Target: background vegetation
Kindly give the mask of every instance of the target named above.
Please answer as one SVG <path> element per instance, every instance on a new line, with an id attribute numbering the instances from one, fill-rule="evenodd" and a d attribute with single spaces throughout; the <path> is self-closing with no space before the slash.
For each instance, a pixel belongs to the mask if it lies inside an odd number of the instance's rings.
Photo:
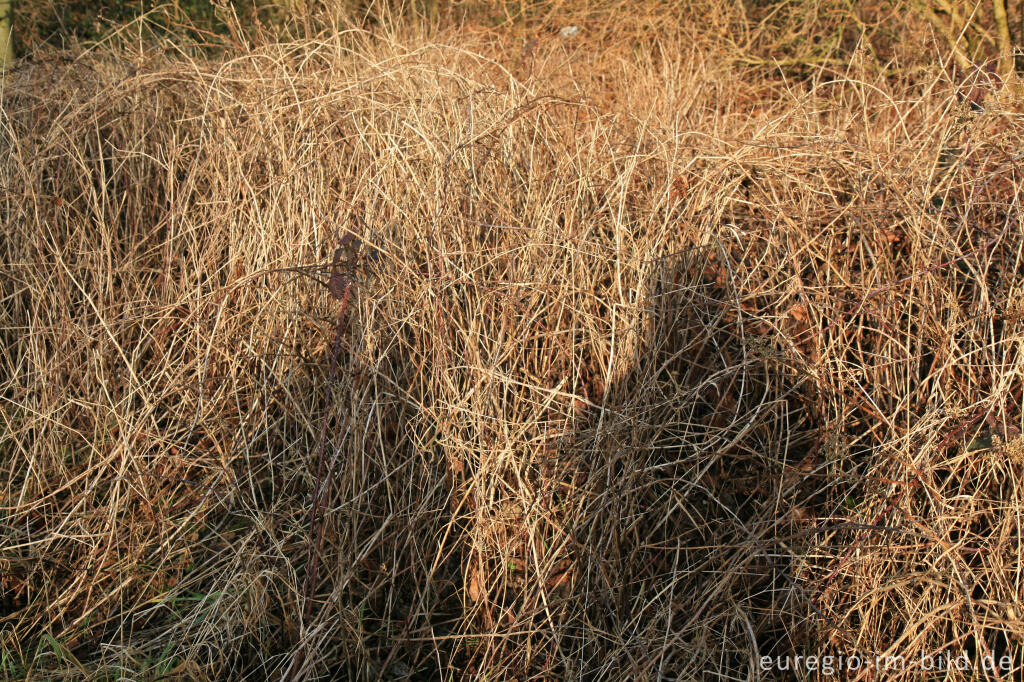
<path id="1" fill-rule="evenodd" d="M 941 679 L 1021 678 L 1022 377 L 1021 98 L 1013 59 L 1020 28 L 1008 20 L 1009 52 L 993 4 L 797 1 L 766 3 L 455 3 L 240 6 L 170 5 L 117 15 L 49 3 L 17 5 L 18 60 L 7 70 L 2 93 L 0 280 L 0 675 L 12 679 L 792 679 L 795 674 L 762 669 L 759 658 L 816 654 L 905 657 L 905 670 L 861 669 L 846 678 L 922 680 L 921 655 L 964 652 L 974 666 Z M 1000 675 L 980 670 L 984 655 L 1013 661 Z"/>

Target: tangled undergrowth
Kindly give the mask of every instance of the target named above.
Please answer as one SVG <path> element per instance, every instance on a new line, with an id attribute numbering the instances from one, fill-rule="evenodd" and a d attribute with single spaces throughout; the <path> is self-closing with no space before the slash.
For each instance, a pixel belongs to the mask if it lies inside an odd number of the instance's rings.
<path id="1" fill-rule="evenodd" d="M 40 58 L 11 74 L 3 92 L 2 367 L 0 461 L 0 664 L 6 677 L 65 679 L 791 679 L 773 661 L 816 654 L 903 657 L 905 668 L 847 670 L 849 679 L 921 679 L 921 656 L 963 652 L 976 667 L 986 654 L 1022 666 L 1021 562 L 1023 269 L 1020 96 L 977 75 L 966 85 L 938 65 L 902 72 L 857 49 L 841 67 L 822 66 L 798 78 L 729 55 L 719 34 L 664 22 L 641 43 L 624 27 L 581 22 L 578 36 L 543 30 L 529 40 L 478 27 L 448 33 L 349 29 L 302 41 L 241 45 L 213 56 L 101 46 L 69 62 Z"/>

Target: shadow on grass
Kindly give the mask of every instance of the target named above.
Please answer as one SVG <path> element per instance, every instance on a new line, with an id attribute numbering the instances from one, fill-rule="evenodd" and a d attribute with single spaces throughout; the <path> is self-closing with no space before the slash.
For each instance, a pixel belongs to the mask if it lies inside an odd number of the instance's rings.
<path id="1" fill-rule="evenodd" d="M 350 403 L 331 407 L 335 478 L 325 509 L 322 581 L 316 616 L 293 641 L 298 649 L 314 649 L 318 623 L 325 641 L 348 640 L 345 652 L 317 650 L 317 659 L 347 659 L 352 679 L 415 679 L 496 674 L 513 679 L 646 679 L 753 673 L 759 656 L 789 653 L 806 642 L 812 606 L 796 575 L 809 517 L 820 511 L 802 490 L 821 442 L 809 369 L 799 354 L 777 346 L 763 325 L 743 310 L 744 294 L 731 285 L 729 256 L 718 243 L 657 260 L 628 369 L 606 384 L 585 351 L 573 359 L 556 354 L 553 334 L 521 350 L 561 361 L 547 380 L 549 406 L 535 409 L 522 408 L 523 389 L 510 379 L 475 379 L 463 392 L 489 392 L 505 422 L 441 398 L 456 395 L 437 388 L 476 351 L 441 321 L 435 329 L 418 328 L 411 320 L 388 330 L 387 342 L 363 325 L 342 364 Z M 454 316 L 460 304 L 443 305 L 444 295 L 463 300 L 479 294 L 469 284 L 449 286 L 436 305 Z M 479 312 L 478 324 L 499 324 L 500 314 L 482 299 L 465 307 Z M 573 417 L 561 419 L 553 405 L 567 396 Z M 372 367 L 359 360 L 359 347 L 376 347 Z M 557 379 L 576 369 L 576 386 Z M 522 427 L 525 437 L 501 432 Z"/>

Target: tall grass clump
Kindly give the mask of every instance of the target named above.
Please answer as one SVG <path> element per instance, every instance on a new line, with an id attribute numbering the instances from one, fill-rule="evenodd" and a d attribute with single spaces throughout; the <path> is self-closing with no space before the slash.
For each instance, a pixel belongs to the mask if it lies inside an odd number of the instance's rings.
<path id="1" fill-rule="evenodd" d="M 238 34 L 214 52 L 109 40 L 72 58 L 38 56 L 12 70 L 2 91 L 0 307 L 0 661 L 4 677 L 38 679 L 786 679 L 762 660 L 822 654 L 903 659 L 905 666 L 848 673 L 865 679 L 920 680 L 922 656 L 963 652 L 976 667 L 945 679 L 969 680 L 986 654 L 1013 660 L 1002 679 L 1021 675 L 1022 349 L 1021 99 L 1013 90 L 977 74 L 965 83 L 922 61 L 906 72 L 855 45 L 839 64 L 819 63 L 794 77 L 739 50 L 734 34 L 659 11 L 552 15 L 549 22 L 496 29 L 465 23 L 458 30 L 346 25 L 289 43 Z M 716 9 L 727 27 L 745 19 Z"/>

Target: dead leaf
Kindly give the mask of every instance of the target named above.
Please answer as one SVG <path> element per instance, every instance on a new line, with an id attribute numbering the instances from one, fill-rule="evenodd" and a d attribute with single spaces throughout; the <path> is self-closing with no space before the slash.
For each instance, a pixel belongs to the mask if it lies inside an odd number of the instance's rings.
<path id="1" fill-rule="evenodd" d="M 362 243 L 352 232 L 348 232 L 341 238 L 332 258 L 331 271 L 327 286 L 332 296 L 338 300 L 344 300 L 346 291 L 351 284 L 351 274 L 354 268 L 356 256 Z"/>
<path id="2" fill-rule="evenodd" d="M 547 587 L 548 590 L 554 590 L 567 583 L 570 577 L 570 571 L 566 570 L 553 576 L 548 582 Z"/>
<path id="3" fill-rule="evenodd" d="M 331 274 L 328 283 L 328 288 L 331 294 L 336 299 L 341 301 L 344 297 L 344 292 L 345 288 L 348 283 L 348 279 L 342 271 L 342 260 L 344 256 L 344 246 L 339 246 L 335 251 L 331 267 Z"/>
<path id="4" fill-rule="evenodd" d="M 790 514 L 794 521 L 801 523 L 805 523 L 813 520 L 811 515 L 804 507 L 794 505 L 790 510 Z"/>
<path id="5" fill-rule="evenodd" d="M 681 200 L 687 195 L 687 191 L 689 188 L 689 179 L 678 175 L 672 182 L 671 189 L 671 198 L 675 200 Z"/>
<path id="6" fill-rule="evenodd" d="M 895 230 L 878 230 L 877 234 L 882 241 L 891 244 L 897 243 L 903 240 L 903 234 Z"/>

